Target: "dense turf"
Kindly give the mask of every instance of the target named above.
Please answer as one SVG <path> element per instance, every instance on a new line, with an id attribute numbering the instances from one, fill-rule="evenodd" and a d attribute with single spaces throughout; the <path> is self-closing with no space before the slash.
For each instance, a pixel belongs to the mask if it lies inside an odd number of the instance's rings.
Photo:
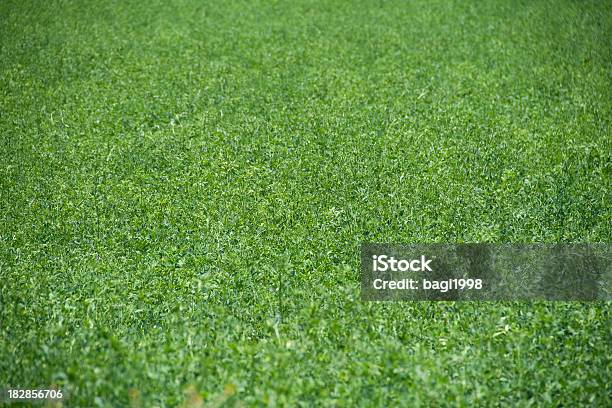
<path id="1" fill-rule="evenodd" d="M 0 387 L 42 388 L 54 384 L 70 393 L 66 406 L 181 405 L 318 405 L 361 406 L 406 405 L 610 405 L 610 303 L 364 303 L 359 300 L 359 242 L 611 242 L 610 145 L 612 2 L 510 2 L 386 1 L 358 2 L 184 2 L 2 1 L 0 12 Z"/>

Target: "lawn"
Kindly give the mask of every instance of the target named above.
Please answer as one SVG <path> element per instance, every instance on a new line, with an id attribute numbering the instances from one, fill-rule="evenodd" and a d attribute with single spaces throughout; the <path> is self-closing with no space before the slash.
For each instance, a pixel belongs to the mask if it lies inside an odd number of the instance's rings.
<path id="1" fill-rule="evenodd" d="M 0 388 L 61 388 L 68 396 L 65 407 L 240 406 L 610 406 L 612 315 L 610 302 L 361 302 L 358 253 L 362 242 L 417 243 L 486 242 L 611 242 L 612 1 L 254 1 L 4 1 L 0 5 Z"/>

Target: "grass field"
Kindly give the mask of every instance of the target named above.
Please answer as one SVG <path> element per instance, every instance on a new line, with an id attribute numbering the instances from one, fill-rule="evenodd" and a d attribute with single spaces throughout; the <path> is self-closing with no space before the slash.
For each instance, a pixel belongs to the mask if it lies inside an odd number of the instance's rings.
<path id="1" fill-rule="evenodd" d="M 0 2 L 0 388 L 62 388 L 69 396 L 64 406 L 372 406 L 611 406 L 611 303 L 361 302 L 359 292 L 359 246 L 362 241 L 406 243 L 453 242 L 611 242 L 612 1 L 527 1 L 210 2 L 187 1 L 11 1 Z"/>

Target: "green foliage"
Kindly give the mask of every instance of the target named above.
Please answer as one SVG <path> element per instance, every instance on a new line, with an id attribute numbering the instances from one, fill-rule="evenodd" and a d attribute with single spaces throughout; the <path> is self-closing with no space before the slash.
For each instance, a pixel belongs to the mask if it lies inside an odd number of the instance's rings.
<path id="1" fill-rule="evenodd" d="M 235 2 L 175 1 L 2 1 L 0 10 L 0 386 L 45 388 L 54 383 L 70 394 L 65 406 L 279 405 L 284 406 L 610 406 L 610 303 L 364 303 L 359 300 L 359 245 L 362 241 L 406 243 L 449 242 L 611 242 L 610 156 L 612 3 L 608 2 L 497 1 Z"/>

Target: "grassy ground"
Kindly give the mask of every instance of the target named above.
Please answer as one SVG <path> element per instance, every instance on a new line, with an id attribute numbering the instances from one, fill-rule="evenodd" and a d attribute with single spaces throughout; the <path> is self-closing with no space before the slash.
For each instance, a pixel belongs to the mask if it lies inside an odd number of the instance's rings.
<path id="1" fill-rule="evenodd" d="M 54 383 L 70 394 L 65 406 L 197 406 L 203 400 L 207 405 L 470 406 L 602 406 L 610 404 L 612 322 L 609 303 L 364 303 L 359 300 L 359 246 L 361 242 L 611 242 L 610 145 L 612 3 L 539 1 L 205 2 L 201 1 L 145 2 L 2 1 L 0 11 L 0 386 L 43 389 Z"/>

